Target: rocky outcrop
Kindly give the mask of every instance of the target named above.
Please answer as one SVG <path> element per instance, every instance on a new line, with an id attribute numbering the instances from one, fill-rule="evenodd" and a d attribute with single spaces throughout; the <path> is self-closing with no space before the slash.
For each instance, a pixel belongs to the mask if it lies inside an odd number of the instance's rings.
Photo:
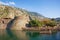
<path id="1" fill-rule="evenodd" d="M 22 15 L 24 16 L 20 16 L 16 17 L 13 19 L 8 18 L 0 19 L 0 29 L 5 29 L 18 30 L 23 30 L 21 29 L 26 27 L 26 23 L 27 25 L 29 21 L 30 21 L 28 16 L 26 15 Z"/>
<path id="2" fill-rule="evenodd" d="M 7 28 L 7 29 L 16 30 L 23 30 L 21 29 L 26 27 L 26 23 L 27 25 L 29 21 L 29 17 L 27 16 L 19 16 L 17 17 L 16 17 L 8 23 Z"/>
<path id="3" fill-rule="evenodd" d="M 6 18 L 2 18 L 4 19 L 0 19 L 0 29 L 6 29 L 7 25 L 12 19 Z"/>
<path id="4" fill-rule="evenodd" d="M 24 27 L 29 26 L 27 25 L 30 20 L 35 19 L 39 19 L 40 21 L 40 17 L 43 18 L 45 18 L 43 16 L 39 15 L 39 14 L 34 12 L 30 12 L 26 10 L 19 8 L 8 6 L 4 5 L 0 5 L 0 29 L 5 29 L 18 30 L 22 30 L 22 28 L 26 28 Z"/>
<path id="5" fill-rule="evenodd" d="M 2 5 L 0 5 L 0 29 L 7 29 L 18 30 L 22 30 L 22 28 L 26 27 L 26 25 L 28 22 L 30 20 L 28 15 L 26 14 L 24 14 L 26 13 L 16 8 L 8 6 Z"/>

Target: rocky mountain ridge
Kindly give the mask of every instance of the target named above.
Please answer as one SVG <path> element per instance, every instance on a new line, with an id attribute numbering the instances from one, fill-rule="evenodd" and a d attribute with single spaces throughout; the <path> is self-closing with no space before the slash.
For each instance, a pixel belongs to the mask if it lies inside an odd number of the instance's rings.
<path id="1" fill-rule="evenodd" d="M 38 14 L 39 13 L 31 12 L 30 12 L 26 10 L 21 9 L 14 7 L 4 5 L 0 5 L 0 29 L 6 29 L 19 30 L 23 30 L 21 29 L 27 26 L 25 25 L 29 23 L 28 22 L 32 19 L 36 19 L 41 20 L 39 19 L 44 19 L 44 17 L 43 16 Z"/>

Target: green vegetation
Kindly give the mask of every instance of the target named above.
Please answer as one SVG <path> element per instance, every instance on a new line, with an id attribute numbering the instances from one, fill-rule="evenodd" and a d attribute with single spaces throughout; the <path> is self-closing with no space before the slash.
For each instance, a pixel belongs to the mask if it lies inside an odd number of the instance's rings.
<path id="1" fill-rule="evenodd" d="M 57 25 L 58 24 L 54 21 L 50 20 L 45 20 L 41 21 L 37 20 L 31 20 L 29 23 L 30 27 L 42 27 L 43 25 L 53 27 Z"/>
<path id="2" fill-rule="evenodd" d="M 45 26 L 48 26 L 53 27 L 57 25 L 57 23 L 55 21 L 51 20 L 44 20 L 43 22 Z"/>
<path id="3" fill-rule="evenodd" d="M 45 26 L 49 26 L 53 27 L 57 24 L 53 21 L 45 24 L 47 25 Z"/>
<path id="4" fill-rule="evenodd" d="M 39 27 L 43 26 L 43 23 L 37 20 L 31 20 L 29 23 L 30 26 L 33 27 Z"/>

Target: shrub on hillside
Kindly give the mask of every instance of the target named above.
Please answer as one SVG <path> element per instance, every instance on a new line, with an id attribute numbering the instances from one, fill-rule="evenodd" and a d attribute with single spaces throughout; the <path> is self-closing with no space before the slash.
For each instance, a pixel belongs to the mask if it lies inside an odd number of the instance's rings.
<path id="1" fill-rule="evenodd" d="M 53 27 L 57 25 L 58 24 L 54 21 L 50 20 L 46 20 L 42 22 L 47 26 Z"/>
<path id="2" fill-rule="evenodd" d="M 31 20 L 29 23 L 30 27 L 40 27 L 44 24 L 43 23 L 37 20 Z"/>

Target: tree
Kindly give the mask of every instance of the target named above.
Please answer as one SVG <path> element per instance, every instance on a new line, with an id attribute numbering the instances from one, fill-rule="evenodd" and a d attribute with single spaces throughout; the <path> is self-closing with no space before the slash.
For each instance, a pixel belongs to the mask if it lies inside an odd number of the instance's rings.
<path id="1" fill-rule="evenodd" d="M 38 20 L 31 20 L 29 23 L 30 27 L 40 27 L 44 24 Z"/>
<path id="2" fill-rule="evenodd" d="M 43 23 L 47 26 L 53 27 L 56 26 L 57 23 L 55 21 L 49 20 L 44 20 Z"/>

